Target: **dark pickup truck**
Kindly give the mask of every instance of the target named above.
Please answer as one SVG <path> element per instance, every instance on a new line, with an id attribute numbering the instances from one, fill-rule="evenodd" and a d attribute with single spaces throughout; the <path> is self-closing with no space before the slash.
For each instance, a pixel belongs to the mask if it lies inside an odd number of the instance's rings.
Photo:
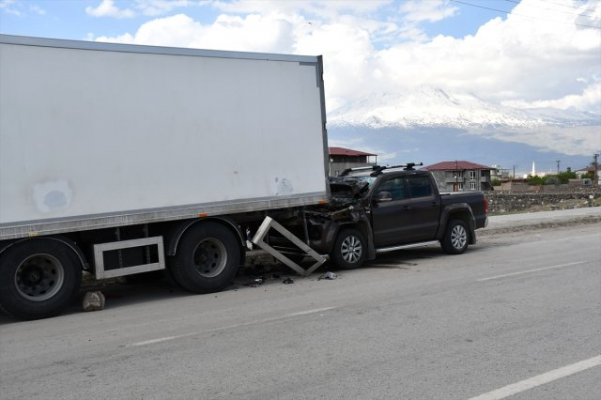
<path id="1" fill-rule="evenodd" d="M 414 169 L 415 163 L 392 167 L 370 167 L 347 170 L 339 177 L 331 178 L 332 197 L 329 204 L 309 209 L 305 211 L 306 233 L 311 247 L 321 254 L 330 254 L 330 260 L 342 269 L 351 269 L 361 266 L 365 261 L 374 259 L 380 253 L 425 245 L 439 242 L 447 254 L 462 254 L 470 244 L 476 244 L 476 230 L 487 225 L 487 203 L 483 193 L 475 191 L 449 194 L 441 194 L 431 173 Z"/>

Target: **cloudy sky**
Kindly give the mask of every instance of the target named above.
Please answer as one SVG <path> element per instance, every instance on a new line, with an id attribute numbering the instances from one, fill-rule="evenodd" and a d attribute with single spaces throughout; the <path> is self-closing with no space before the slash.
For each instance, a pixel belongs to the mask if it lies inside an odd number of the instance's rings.
<path id="1" fill-rule="evenodd" d="M 454 93 L 474 93 L 481 99 L 499 105 L 523 109 L 546 108 L 586 112 L 601 116 L 601 0 L 456 0 L 391 1 L 387 0 L 323 1 L 113 0 L 0 0 L 0 32 L 19 35 L 212 49 L 316 55 L 324 55 L 328 113 L 348 103 L 377 93 L 409 90 L 426 85 Z"/>

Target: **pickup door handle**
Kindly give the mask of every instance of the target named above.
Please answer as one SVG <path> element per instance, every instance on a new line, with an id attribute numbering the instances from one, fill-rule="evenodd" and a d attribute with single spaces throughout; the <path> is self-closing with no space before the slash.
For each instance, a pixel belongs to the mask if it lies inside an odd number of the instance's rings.
<path id="1" fill-rule="evenodd" d="M 438 206 L 438 203 L 435 201 L 433 201 L 432 204 L 432 206 Z"/>

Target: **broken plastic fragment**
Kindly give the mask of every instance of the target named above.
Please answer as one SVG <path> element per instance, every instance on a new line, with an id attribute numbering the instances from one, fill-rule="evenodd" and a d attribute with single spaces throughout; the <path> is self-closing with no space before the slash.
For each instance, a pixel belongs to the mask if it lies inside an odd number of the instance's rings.
<path id="1" fill-rule="evenodd" d="M 286 277 L 285 281 L 284 279 L 282 283 L 285 284 L 294 284 L 294 280 L 293 279 L 288 277 L 287 279 Z"/>
<path id="2" fill-rule="evenodd" d="M 333 272 L 329 271 L 320 276 L 318 279 L 319 280 L 324 280 L 322 279 L 329 280 L 333 280 L 337 278 L 337 274 Z"/>

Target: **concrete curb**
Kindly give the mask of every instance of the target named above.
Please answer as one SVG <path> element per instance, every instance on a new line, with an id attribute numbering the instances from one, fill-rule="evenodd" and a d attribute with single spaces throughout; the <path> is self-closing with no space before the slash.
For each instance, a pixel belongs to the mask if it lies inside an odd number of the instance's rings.
<path id="1" fill-rule="evenodd" d="M 593 207 L 568 210 L 544 211 L 540 212 L 513 214 L 489 217 L 489 223 L 488 227 L 477 231 L 478 236 L 485 236 L 496 233 L 515 232 L 520 231 L 541 229 L 582 224 L 601 223 L 601 207 Z"/>

